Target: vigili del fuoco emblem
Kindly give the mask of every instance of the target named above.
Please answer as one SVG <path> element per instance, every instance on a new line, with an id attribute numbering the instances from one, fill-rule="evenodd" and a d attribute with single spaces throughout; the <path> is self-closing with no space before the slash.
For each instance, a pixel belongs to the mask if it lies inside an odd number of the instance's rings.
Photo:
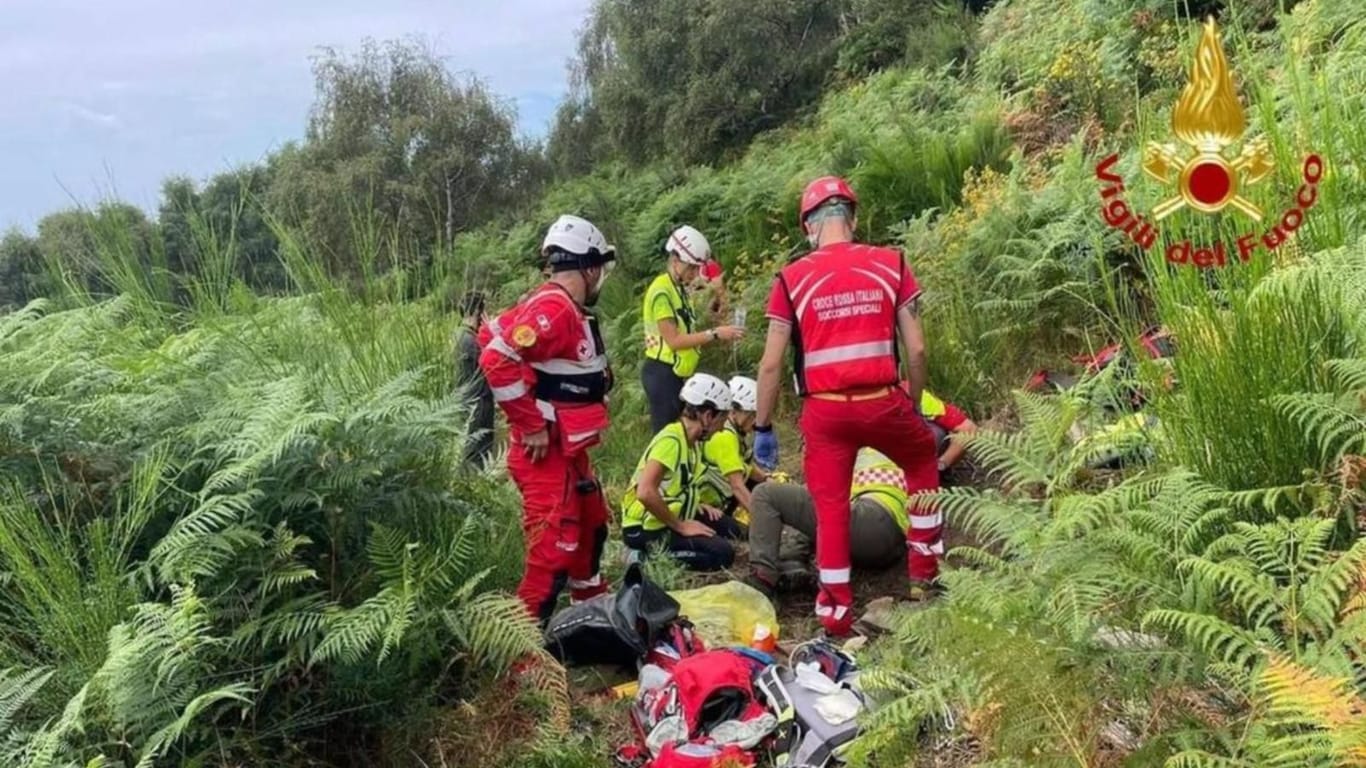
<path id="1" fill-rule="evenodd" d="M 1265 180 L 1276 168 L 1269 142 L 1261 136 L 1242 141 L 1247 128 L 1245 113 L 1234 85 L 1232 73 L 1216 26 L 1212 18 L 1204 25 L 1187 82 L 1172 112 L 1171 125 L 1177 142 L 1149 142 L 1142 155 L 1142 172 L 1174 193 L 1152 209 L 1149 220 L 1131 209 L 1123 196 L 1124 180 L 1114 171 L 1120 155 L 1112 154 L 1097 165 L 1096 174 L 1101 183 L 1102 217 L 1112 227 L 1122 231 L 1145 251 L 1157 241 L 1154 224 L 1185 208 L 1205 214 L 1216 214 L 1229 207 L 1259 224 L 1265 214 L 1243 191 Z M 1260 235 L 1253 231 L 1236 238 L 1237 259 L 1245 263 L 1259 247 L 1273 252 L 1303 224 L 1307 211 L 1316 203 L 1324 166 L 1321 156 L 1311 153 L 1303 160 L 1301 185 L 1297 191 L 1294 207 L 1288 208 L 1277 222 Z M 1223 243 L 1198 248 L 1188 240 L 1168 245 L 1165 256 L 1168 262 L 1205 268 L 1226 265 L 1229 260 Z M 1231 149 L 1241 141 L 1242 149 L 1232 156 Z"/>

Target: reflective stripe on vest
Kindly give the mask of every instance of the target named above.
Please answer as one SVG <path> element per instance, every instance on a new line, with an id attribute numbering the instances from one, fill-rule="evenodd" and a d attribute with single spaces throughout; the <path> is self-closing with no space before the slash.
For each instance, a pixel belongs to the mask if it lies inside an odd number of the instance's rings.
<path id="1" fill-rule="evenodd" d="M 851 500 L 867 495 L 886 509 L 904 533 L 911 525 L 907 508 L 909 497 L 904 473 L 897 464 L 879 452 L 870 448 L 864 448 L 858 453 L 851 488 Z"/>
<path id="2" fill-rule="evenodd" d="M 805 365 L 807 369 L 821 365 L 840 364 L 872 359 L 879 359 L 892 355 L 894 350 L 894 344 L 888 341 L 855 344 L 818 350 L 808 353 L 805 357 Z"/>
<path id="3" fill-rule="evenodd" d="M 508 385 L 499 387 L 490 387 L 494 402 L 505 402 L 517 399 L 527 394 L 529 390 L 525 382 L 520 380 Z"/>
<path id="4" fill-rule="evenodd" d="M 494 336 L 489 342 L 488 347 L 516 362 L 522 362 L 522 358 L 519 352 L 508 343 L 500 336 Z"/>

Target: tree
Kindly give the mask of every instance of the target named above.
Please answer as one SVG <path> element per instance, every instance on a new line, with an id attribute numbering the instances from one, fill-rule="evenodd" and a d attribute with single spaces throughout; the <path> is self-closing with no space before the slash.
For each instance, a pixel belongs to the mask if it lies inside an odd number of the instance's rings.
<path id="1" fill-rule="evenodd" d="M 668 154 L 689 162 L 716 160 L 727 151 L 743 146 L 758 133 L 777 126 L 817 100 L 827 72 L 833 67 L 843 30 L 843 0 L 597 0 L 580 38 L 579 50 L 571 72 L 578 113 L 564 112 L 552 142 L 562 156 L 575 154 L 561 148 L 573 144 L 586 122 L 598 119 L 615 152 L 634 161 Z"/>
<path id="2" fill-rule="evenodd" d="M 872 72 L 902 63 L 911 66 L 936 68 L 952 61 L 963 64 L 968 57 L 972 35 L 973 3 L 958 4 L 941 0 L 848 0 L 849 31 L 840 45 L 837 72 L 844 77 L 861 78 Z"/>
<path id="3" fill-rule="evenodd" d="M 273 167 L 268 165 L 252 165 L 214 176 L 206 185 L 199 196 L 200 210 L 217 237 L 224 242 L 230 238 L 236 253 L 237 275 L 257 291 L 277 291 L 287 287 L 288 281 L 277 254 L 279 244 L 266 218 L 264 207 L 274 176 Z"/>
<path id="4" fill-rule="evenodd" d="M 273 173 L 269 165 L 251 165 L 213 176 L 201 191 L 186 177 L 173 177 L 164 181 L 158 220 L 168 268 L 180 277 L 200 276 L 207 269 L 223 269 L 222 278 L 231 275 L 258 291 L 274 291 L 287 287 L 287 280 L 277 255 L 278 242 L 268 223 L 264 207 Z"/>
<path id="5" fill-rule="evenodd" d="M 37 243 L 38 250 L 50 273 L 64 275 L 71 284 L 88 291 L 97 292 L 108 290 L 108 285 L 99 278 L 98 248 L 94 232 L 94 215 L 85 209 L 70 209 L 50 214 L 39 221 Z"/>
<path id="6" fill-rule="evenodd" d="M 170 299 L 168 271 L 163 260 L 164 253 L 156 227 L 138 207 L 118 201 L 106 201 L 93 211 L 82 208 L 60 211 L 47 216 L 38 223 L 37 246 L 50 275 L 61 277 L 68 287 L 94 295 L 101 296 L 136 290 L 158 300 Z"/>
<path id="7" fill-rule="evenodd" d="M 23 306 L 34 299 L 45 295 L 47 288 L 46 274 L 41 253 L 37 241 L 15 228 L 6 233 L 0 241 L 0 312 L 13 310 Z"/>
<path id="8" fill-rule="evenodd" d="M 314 63 L 318 95 L 309 120 L 305 144 L 283 150 L 273 165 L 277 175 L 270 192 L 271 206 L 288 223 L 302 226 L 335 267 L 350 271 L 376 255 L 374 238 L 356 237 L 358 226 L 363 233 L 392 233 L 387 246 L 409 256 L 413 247 L 422 250 L 448 243 L 460 232 L 521 206 L 537 188 L 544 174 L 539 149 L 516 137 L 514 110 L 492 96 L 480 81 L 453 76 L 431 51 L 412 43 L 367 41 L 352 58 L 329 49 Z M 370 253 L 358 253 L 353 244 L 359 241 Z"/>
<path id="9" fill-rule="evenodd" d="M 199 207 L 199 197 L 193 181 L 184 176 L 175 176 L 165 180 L 162 185 L 161 201 L 157 217 L 169 270 L 178 275 L 184 275 L 191 272 L 196 261 L 195 251 L 196 247 L 193 218 Z"/>

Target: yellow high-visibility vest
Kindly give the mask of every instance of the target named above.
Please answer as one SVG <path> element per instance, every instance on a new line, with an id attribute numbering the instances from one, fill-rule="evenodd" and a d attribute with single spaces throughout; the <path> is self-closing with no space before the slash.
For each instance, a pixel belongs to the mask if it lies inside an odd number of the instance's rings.
<path id="1" fill-rule="evenodd" d="M 896 463 L 878 451 L 865 447 L 860 450 L 857 456 L 851 491 L 851 501 L 867 495 L 880 504 L 892 515 L 903 532 L 909 528 L 908 504 L 909 498 L 904 473 Z"/>
<path id="2" fill-rule="evenodd" d="M 696 328 L 696 317 L 686 292 L 669 273 L 665 272 L 656 277 L 651 283 L 645 294 L 642 307 L 645 338 L 644 357 L 671 365 L 676 375 L 681 378 L 687 378 L 694 373 L 700 361 L 700 351 L 696 348 L 674 350 L 666 344 L 659 330 L 659 321 L 670 319 L 675 323 L 680 334 L 692 333 Z"/>

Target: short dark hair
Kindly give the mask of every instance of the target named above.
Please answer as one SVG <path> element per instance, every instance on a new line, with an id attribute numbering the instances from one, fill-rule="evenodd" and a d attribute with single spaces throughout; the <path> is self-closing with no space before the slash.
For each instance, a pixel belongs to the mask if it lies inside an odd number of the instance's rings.
<path id="1" fill-rule="evenodd" d="M 803 221 L 805 223 L 830 217 L 837 217 L 842 218 L 847 222 L 852 222 L 855 214 L 855 208 L 852 202 L 845 198 L 837 197 L 832 197 L 807 214 Z"/>
<path id="2" fill-rule="evenodd" d="M 465 317 L 476 316 L 483 313 L 486 301 L 486 294 L 482 291 L 474 290 L 470 290 L 463 295 L 461 301 L 461 312 Z"/>
<path id="3" fill-rule="evenodd" d="M 690 418 L 697 419 L 706 414 L 721 414 L 727 412 L 717 408 L 710 403 L 705 403 L 701 405 L 696 405 L 685 402 L 683 404 L 682 413 Z"/>

